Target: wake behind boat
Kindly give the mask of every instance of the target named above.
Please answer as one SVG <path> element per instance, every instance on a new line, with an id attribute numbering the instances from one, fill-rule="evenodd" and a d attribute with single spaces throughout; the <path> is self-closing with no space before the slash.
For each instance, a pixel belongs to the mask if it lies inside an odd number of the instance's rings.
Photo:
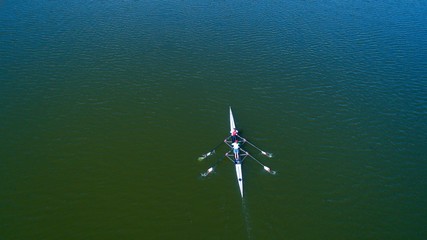
<path id="1" fill-rule="evenodd" d="M 268 167 L 264 165 L 258 160 L 240 147 L 245 143 L 247 143 L 259 151 L 264 155 L 271 158 L 273 154 L 263 151 L 239 135 L 235 124 L 234 117 L 230 106 L 229 110 L 230 126 L 230 135 L 223 142 L 232 149 L 224 155 L 234 163 L 235 167 L 236 175 L 239 188 L 242 199 L 243 197 L 243 183 L 242 164 L 244 160 L 248 157 L 254 160 L 264 168 L 268 172 L 275 175 L 275 171 L 273 171 Z M 222 144 L 218 144 L 214 149 L 198 158 L 200 161 L 214 154 L 216 150 Z M 213 172 L 217 162 L 214 166 L 210 167 L 206 172 L 201 174 L 204 177 L 208 175 Z"/>

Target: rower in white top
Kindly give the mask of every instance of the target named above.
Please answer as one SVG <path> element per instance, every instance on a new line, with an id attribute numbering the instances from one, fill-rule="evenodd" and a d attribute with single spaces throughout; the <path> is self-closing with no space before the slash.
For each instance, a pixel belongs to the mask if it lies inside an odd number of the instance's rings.
<path id="1" fill-rule="evenodd" d="M 237 162 L 239 159 L 239 144 L 237 138 L 232 144 L 234 156 L 234 157 Z"/>

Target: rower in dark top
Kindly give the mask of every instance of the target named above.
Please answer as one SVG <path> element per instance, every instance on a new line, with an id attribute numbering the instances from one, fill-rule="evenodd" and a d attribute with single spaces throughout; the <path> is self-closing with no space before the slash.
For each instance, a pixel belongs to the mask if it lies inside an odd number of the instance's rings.
<path id="1" fill-rule="evenodd" d="M 232 132 L 231 130 L 231 141 L 234 143 L 237 139 L 238 141 L 238 131 L 235 127 Z"/>

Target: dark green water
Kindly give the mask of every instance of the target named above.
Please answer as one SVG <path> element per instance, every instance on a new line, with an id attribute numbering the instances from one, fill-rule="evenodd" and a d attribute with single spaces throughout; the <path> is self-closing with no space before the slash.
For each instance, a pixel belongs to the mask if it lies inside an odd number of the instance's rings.
<path id="1" fill-rule="evenodd" d="M 222 1 L 116 1 L 104 0 L 82 1 L 17 1 L 0 1 L 0 239 L 427 239 L 427 209 L 427 145 L 427 4 L 422 1 Z M 233 107 L 237 125 L 244 136 L 259 146 L 274 153 L 274 158 L 265 159 L 253 149 L 248 148 L 259 160 L 279 173 L 269 176 L 256 162 L 249 160 L 243 164 L 245 198 L 241 200 L 232 163 L 222 160 L 212 175 L 202 179 L 200 175 L 229 149 L 223 147 L 211 158 L 199 163 L 196 158 L 222 141 L 228 134 L 228 105 Z"/>

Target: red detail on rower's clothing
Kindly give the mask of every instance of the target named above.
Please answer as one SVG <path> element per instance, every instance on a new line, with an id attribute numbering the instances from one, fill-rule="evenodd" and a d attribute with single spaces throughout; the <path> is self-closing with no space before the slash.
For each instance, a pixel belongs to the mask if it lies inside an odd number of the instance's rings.
<path id="1" fill-rule="evenodd" d="M 232 136 L 236 136 L 237 135 L 237 131 L 233 131 L 232 134 Z"/>

